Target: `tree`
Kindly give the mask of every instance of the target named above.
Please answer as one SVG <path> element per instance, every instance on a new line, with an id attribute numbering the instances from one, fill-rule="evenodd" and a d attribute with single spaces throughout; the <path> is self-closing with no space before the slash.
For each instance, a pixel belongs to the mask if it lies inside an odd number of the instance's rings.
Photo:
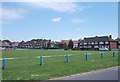
<path id="1" fill-rule="evenodd" d="M 50 43 L 51 41 L 49 39 L 49 43 L 48 41 L 47 45 L 48 50 L 51 46 L 50 45 Z"/>
<path id="2" fill-rule="evenodd" d="M 71 49 L 73 49 L 73 41 L 71 39 L 68 44 L 68 48 Z"/>
<path id="3" fill-rule="evenodd" d="M 11 45 L 12 43 L 8 40 L 3 40 L 3 42 L 6 42 Z"/>

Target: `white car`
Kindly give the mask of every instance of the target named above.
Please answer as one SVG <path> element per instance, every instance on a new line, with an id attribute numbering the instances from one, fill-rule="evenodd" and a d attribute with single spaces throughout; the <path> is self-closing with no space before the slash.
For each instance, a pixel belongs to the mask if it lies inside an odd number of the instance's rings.
<path id="1" fill-rule="evenodd" d="M 106 51 L 110 50 L 107 48 L 99 48 L 99 50 Z"/>

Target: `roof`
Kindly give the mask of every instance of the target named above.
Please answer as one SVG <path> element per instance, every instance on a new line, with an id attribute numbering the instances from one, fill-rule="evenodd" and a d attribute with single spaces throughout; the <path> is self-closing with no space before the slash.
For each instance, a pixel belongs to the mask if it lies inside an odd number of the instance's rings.
<path id="1" fill-rule="evenodd" d="M 64 43 L 68 44 L 69 42 L 69 40 L 61 40 L 61 43 Z"/>
<path id="2" fill-rule="evenodd" d="M 12 45 L 8 45 L 10 44 L 6 42 L 0 42 L 3 44 L 1 45 L 0 46 L 10 46 Z"/>
<path id="3" fill-rule="evenodd" d="M 116 41 L 120 41 L 120 37 L 119 36 L 116 40 Z"/>
<path id="4" fill-rule="evenodd" d="M 80 42 L 94 42 L 107 41 L 115 41 L 113 39 L 107 36 L 99 36 L 101 37 L 96 36 L 95 37 L 83 38 L 85 39 Z"/>
<path id="5" fill-rule="evenodd" d="M 54 44 L 56 42 L 52 41 L 51 40 L 50 44 Z"/>
<path id="6" fill-rule="evenodd" d="M 12 44 L 19 44 L 21 42 L 12 42 Z"/>
<path id="7" fill-rule="evenodd" d="M 73 39 L 73 44 L 78 44 L 79 42 L 80 41 L 74 40 Z"/>

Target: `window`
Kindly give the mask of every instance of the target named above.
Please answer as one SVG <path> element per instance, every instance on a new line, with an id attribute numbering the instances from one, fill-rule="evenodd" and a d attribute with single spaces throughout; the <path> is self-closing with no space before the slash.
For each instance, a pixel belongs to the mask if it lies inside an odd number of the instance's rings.
<path id="1" fill-rule="evenodd" d="M 98 42 L 95 42 L 95 44 L 98 44 Z"/>
<path id="2" fill-rule="evenodd" d="M 91 46 L 88 46 L 88 48 L 91 48 Z"/>
<path id="3" fill-rule="evenodd" d="M 99 44 L 104 44 L 104 42 L 99 42 Z"/>
<path id="4" fill-rule="evenodd" d="M 109 48 L 109 46 L 105 46 L 105 48 Z"/>
<path id="5" fill-rule="evenodd" d="M 87 46 L 84 46 L 84 48 L 87 48 Z"/>
<path id="6" fill-rule="evenodd" d="M 91 42 L 88 42 L 88 44 L 91 44 Z"/>
<path id="7" fill-rule="evenodd" d="M 79 44 L 82 45 L 82 43 Z"/>
<path id="8" fill-rule="evenodd" d="M 106 44 L 108 44 L 107 40 L 105 43 Z"/>
<path id="9" fill-rule="evenodd" d="M 83 48 L 81 45 L 80 48 Z"/>
<path id="10" fill-rule="evenodd" d="M 91 43 L 94 44 L 94 42 Z"/>
<path id="11" fill-rule="evenodd" d="M 94 48 L 98 48 L 98 46 L 94 46 Z"/>
<path id="12" fill-rule="evenodd" d="M 120 49 L 120 46 L 117 47 Z"/>
<path id="13" fill-rule="evenodd" d="M 119 43 L 120 45 L 120 40 Z"/>

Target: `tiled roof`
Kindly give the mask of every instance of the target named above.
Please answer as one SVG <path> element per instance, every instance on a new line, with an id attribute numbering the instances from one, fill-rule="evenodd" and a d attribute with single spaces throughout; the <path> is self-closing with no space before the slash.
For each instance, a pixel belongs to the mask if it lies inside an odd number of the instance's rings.
<path id="1" fill-rule="evenodd" d="M 9 43 L 3 42 L 2 41 L 2 46 L 12 46 L 8 44 Z"/>
<path id="2" fill-rule="evenodd" d="M 94 42 L 107 41 L 113 41 L 113 39 L 112 39 L 107 36 L 99 36 L 101 37 L 96 36 L 96 37 L 84 38 L 85 39 L 80 42 Z"/>
<path id="3" fill-rule="evenodd" d="M 73 44 L 78 44 L 79 42 L 80 41 L 74 40 L 73 39 Z"/>

